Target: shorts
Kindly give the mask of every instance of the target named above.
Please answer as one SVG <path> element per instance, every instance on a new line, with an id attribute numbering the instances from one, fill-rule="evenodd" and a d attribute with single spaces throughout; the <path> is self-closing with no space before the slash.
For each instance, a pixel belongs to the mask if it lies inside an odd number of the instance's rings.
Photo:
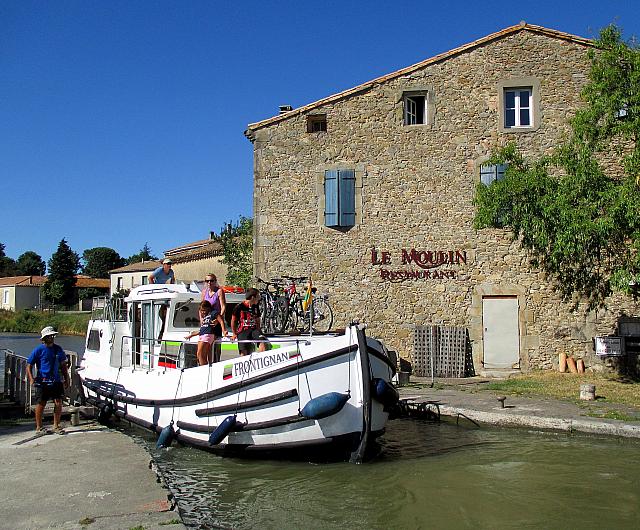
<path id="1" fill-rule="evenodd" d="M 265 340 L 265 337 L 261 333 L 259 329 L 254 328 L 250 329 L 244 330 L 238 333 L 237 337 L 238 341 L 253 340 Z M 253 352 L 255 348 L 255 343 L 247 342 L 238 342 L 238 352 L 248 354 Z"/>
<path id="2" fill-rule="evenodd" d="M 64 396 L 64 388 L 62 382 L 56 382 L 50 384 L 40 383 L 34 385 L 35 389 L 35 401 L 39 403 L 45 402 L 45 403 L 49 400 L 61 400 Z"/>
<path id="3" fill-rule="evenodd" d="M 202 334 L 204 335 L 199 335 L 199 342 L 205 342 L 212 345 L 216 338 L 216 335 L 212 334 Z"/>

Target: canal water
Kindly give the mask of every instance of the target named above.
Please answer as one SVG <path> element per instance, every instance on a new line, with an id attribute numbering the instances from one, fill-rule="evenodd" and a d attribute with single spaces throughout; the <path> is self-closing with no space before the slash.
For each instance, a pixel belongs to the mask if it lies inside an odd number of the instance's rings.
<path id="1" fill-rule="evenodd" d="M 459 528 L 490 529 L 640 528 L 640 442 L 632 440 L 481 427 L 465 422 L 459 425 L 451 422 L 435 423 L 402 419 L 389 422 L 386 433 L 380 440 L 379 456 L 365 464 L 296 462 L 283 460 L 248 460 L 225 458 L 187 447 L 156 450 L 154 435 L 120 423 L 122 429 L 151 451 L 177 498 L 185 524 L 192 528 L 339 529 L 455 529 Z M 9 348 L 26 355 L 38 342 L 37 335 L 0 334 L 0 348 Z M 83 337 L 60 337 L 58 341 L 66 349 L 82 352 Z"/>

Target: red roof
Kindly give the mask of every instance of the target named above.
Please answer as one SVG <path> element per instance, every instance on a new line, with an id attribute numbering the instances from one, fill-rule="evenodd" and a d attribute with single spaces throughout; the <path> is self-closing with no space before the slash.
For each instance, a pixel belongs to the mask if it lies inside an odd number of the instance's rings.
<path id="1" fill-rule="evenodd" d="M 46 282 L 47 278 L 44 276 L 20 276 L 4 277 L 0 278 L 0 286 L 41 286 Z"/>

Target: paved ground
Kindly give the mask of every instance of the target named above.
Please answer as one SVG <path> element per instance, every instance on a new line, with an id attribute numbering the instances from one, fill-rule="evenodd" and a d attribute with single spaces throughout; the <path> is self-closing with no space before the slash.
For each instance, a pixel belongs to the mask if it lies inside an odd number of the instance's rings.
<path id="1" fill-rule="evenodd" d="M 170 511 L 168 491 L 157 482 L 155 473 L 149 469 L 150 456 L 128 436 L 92 423 L 66 428 L 67 435 L 48 434 L 29 441 L 34 436 L 34 423 L 26 423 L 12 426 L 0 426 L 0 457 L 1 465 L 0 496 L 3 500 L 2 516 L 0 522 L 1 528 L 22 529 L 56 528 L 93 530 L 142 528 L 147 529 L 184 528 L 176 511 Z"/>
<path id="2" fill-rule="evenodd" d="M 640 438 L 640 409 L 598 401 L 573 402 L 550 399 L 507 396 L 503 407 L 497 399 L 498 393 L 480 389 L 490 380 L 479 378 L 437 380 L 432 388 L 430 379 L 412 377 L 409 385 L 400 387 L 400 397 L 415 403 L 427 401 L 437 401 L 442 415 L 458 418 L 466 418 L 478 423 L 566 431 L 576 431 L 588 433 Z M 609 413 L 616 411 L 630 418 L 637 418 L 638 421 L 625 421 L 592 417 Z"/>

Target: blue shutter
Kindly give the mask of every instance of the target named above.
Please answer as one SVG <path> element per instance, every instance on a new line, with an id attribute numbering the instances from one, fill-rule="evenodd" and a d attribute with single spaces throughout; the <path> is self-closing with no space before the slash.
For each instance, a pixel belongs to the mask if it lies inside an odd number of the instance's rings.
<path id="1" fill-rule="evenodd" d="M 355 225 L 355 170 L 341 170 L 338 172 L 339 180 L 339 225 L 344 227 L 353 226 Z"/>
<path id="2" fill-rule="evenodd" d="M 325 197 L 325 226 L 331 227 L 338 226 L 338 171 L 334 170 L 327 170 L 325 173 L 324 189 Z"/>

